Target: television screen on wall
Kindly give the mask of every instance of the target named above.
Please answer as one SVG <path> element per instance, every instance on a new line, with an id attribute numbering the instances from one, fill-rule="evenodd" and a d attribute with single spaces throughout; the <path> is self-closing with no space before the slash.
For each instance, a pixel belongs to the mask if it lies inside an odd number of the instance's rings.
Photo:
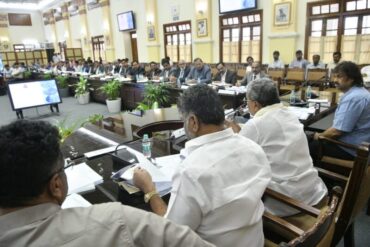
<path id="1" fill-rule="evenodd" d="M 8 92 L 11 103 L 13 110 L 19 110 L 33 107 L 49 105 L 62 103 L 61 97 L 60 97 L 56 82 L 54 79 L 50 80 L 32 81 L 27 82 L 13 83 L 8 83 Z"/>
<path id="2" fill-rule="evenodd" d="M 257 7 L 257 0 L 219 0 L 219 10 L 220 14 L 238 11 L 256 9 Z"/>
<path id="3" fill-rule="evenodd" d="M 124 12 L 117 15 L 117 16 L 119 31 L 127 31 L 136 29 L 135 25 L 135 21 L 133 11 L 127 11 L 129 12 Z"/>

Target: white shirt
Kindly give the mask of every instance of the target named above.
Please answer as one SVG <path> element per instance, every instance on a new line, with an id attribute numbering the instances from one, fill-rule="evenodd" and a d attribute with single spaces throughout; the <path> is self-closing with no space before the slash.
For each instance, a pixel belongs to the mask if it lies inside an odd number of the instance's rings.
<path id="1" fill-rule="evenodd" d="M 303 125 L 299 122 L 298 118 L 281 104 L 276 104 L 262 108 L 256 113 L 253 119 L 249 120 L 241 129 L 240 134 L 249 138 L 261 146 L 265 152 L 269 160 L 272 172 L 272 179 L 268 187 L 272 189 L 310 205 L 316 205 L 327 193 L 327 189 L 322 180 L 319 178 L 317 170 L 313 167 L 313 163 L 309 153 L 308 144 L 306 137 L 303 130 Z M 266 210 L 276 215 L 285 216 L 297 213 L 298 211 L 281 204 L 271 199 L 267 198 L 265 201 Z"/>
<path id="2" fill-rule="evenodd" d="M 341 61 L 337 63 L 331 62 L 330 64 L 329 62 L 327 66 L 328 70 L 328 75 L 330 79 L 331 73 L 331 72 Z"/>
<path id="3" fill-rule="evenodd" d="M 225 82 L 226 78 L 227 70 L 227 68 L 223 74 L 222 74 L 221 78 L 221 82 Z"/>
<path id="4" fill-rule="evenodd" d="M 278 68 L 281 69 L 279 68 L 283 69 L 285 66 L 283 62 L 283 60 L 282 62 L 279 58 L 278 60 L 274 60 L 271 64 L 269 64 L 268 68 L 272 68 L 274 69 Z"/>
<path id="5" fill-rule="evenodd" d="M 23 246 L 33 247 L 48 246 L 78 247 L 83 246 L 118 246 L 127 247 L 154 246 L 183 247 L 195 246 L 198 247 L 211 247 L 212 245 L 204 241 L 187 227 L 177 225 L 167 220 L 152 213 L 126 206 L 121 205 L 121 203 L 107 203 L 94 205 L 86 208 L 77 208 L 61 209 L 60 206 L 52 203 L 45 203 L 34 206 L 28 207 L 0 216 L 0 246 L 14 247 Z"/>
<path id="6" fill-rule="evenodd" d="M 263 246 L 264 240 L 262 225 L 262 218 L 264 207 L 261 198 L 270 180 L 270 170 L 266 156 L 258 145 L 246 138 L 234 133 L 229 127 L 228 129 L 196 138 L 189 141 L 185 144 L 185 149 L 181 152 L 185 159 L 178 170 L 174 175 L 172 189 L 166 217 L 177 223 L 189 226 L 204 239 L 218 246 L 248 247 Z"/>

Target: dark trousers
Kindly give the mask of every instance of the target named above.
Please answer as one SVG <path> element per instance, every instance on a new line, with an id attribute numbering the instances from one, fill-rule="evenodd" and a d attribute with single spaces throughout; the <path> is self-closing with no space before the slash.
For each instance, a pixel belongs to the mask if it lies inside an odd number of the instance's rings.
<path id="1" fill-rule="evenodd" d="M 328 143 L 326 142 L 323 146 L 323 155 L 345 160 L 354 160 L 354 156 L 344 150 L 338 146 L 334 144 Z M 309 142 L 309 146 L 310 154 L 313 160 L 316 161 L 318 160 L 319 142 L 320 141 L 313 140 Z"/>

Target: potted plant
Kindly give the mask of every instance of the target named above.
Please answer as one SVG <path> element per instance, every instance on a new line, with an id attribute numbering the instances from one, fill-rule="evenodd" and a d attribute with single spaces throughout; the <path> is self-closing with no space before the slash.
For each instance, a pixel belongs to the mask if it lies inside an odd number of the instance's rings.
<path id="1" fill-rule="evenodd" d="M 85 78 L 81 76 L 79 79 L 78 83 L 76 84 L 75 93 L 75 97 L 76 97 L 79 104 L 85 104 L 89 103 L 90 97 L 89 87 L 89 83 L 87 82 L 87 78 Z"/>
<path id="2" fill-rule="evenodd" d="M 145 88 L 144 95 L 145 95 L 143 101 L 138 105 L 137 109 L 140 110 L 156 109 L 157 108 L 165 107 L 168 105 L 170 92 L 168 86 L 165 84 L 147 84 Z"/>
<path id="3" fill-rule="evenodd" d="M 99 88 L 107 97 L 106 101 L 109 113 L 117 113 L 121 111 L 121 102 L 120 91 L 121 85 L 119 81 L 117 80 L 111 80 L 103 85 Z"/>
<path id="4" fill-rule="evenodd" d="M 68 97 L 69 95 L 69 87 L 67 82 L 68 78 L 69 77 L 67 77 L 60 75 L 55 78 L 57 82 L 58 87 L 60 96 L 63 97 Z"/>
<path id="5" fill-rule="evenodd" d="M 67 124 L 67 118 L 65 118 L 61 121 L 57 121 L 56 124 L 55 124 L 59 132 L 59 136 L 61 137 L 61 143 L 65 143 L 63 142 L 77 129 L 82 126 L 81 122 L 80 121 L 76 121 L 72 123 Z"/>

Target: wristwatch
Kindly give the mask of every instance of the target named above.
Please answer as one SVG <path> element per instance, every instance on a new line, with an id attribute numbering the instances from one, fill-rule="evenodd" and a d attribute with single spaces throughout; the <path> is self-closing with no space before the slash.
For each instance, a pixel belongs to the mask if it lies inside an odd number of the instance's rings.
<path id="1" fill-rule="evenodd" d="M 144 199 L 145 203 L 149 203 L 150 200 L 153 196 L 158 195 L 159 195 L 157 191 L 155 190 L 154 190 L 150 192 L 145 194 L 144 197 Z"/>

